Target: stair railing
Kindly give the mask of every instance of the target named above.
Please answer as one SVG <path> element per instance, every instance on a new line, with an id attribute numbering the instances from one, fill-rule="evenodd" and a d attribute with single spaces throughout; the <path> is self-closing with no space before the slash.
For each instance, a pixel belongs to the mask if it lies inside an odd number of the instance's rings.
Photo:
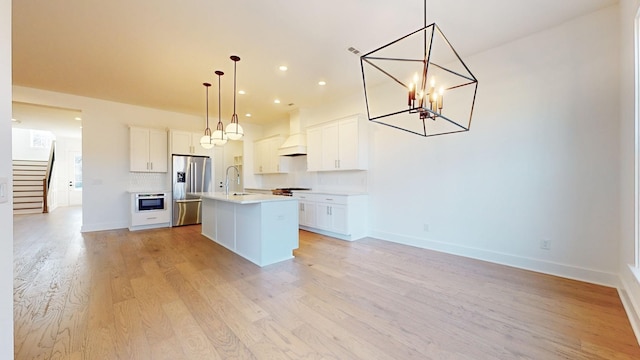
<path id="1" fill-rule="evenodd" d="M 51 147 L 47 167 L 45 177 L 43 180 L 43 213 L 48 213 L 48 202 L 50 183 L 51 185 L 52 172 L 55 159 L 55 140 L 51 142 Z"/>

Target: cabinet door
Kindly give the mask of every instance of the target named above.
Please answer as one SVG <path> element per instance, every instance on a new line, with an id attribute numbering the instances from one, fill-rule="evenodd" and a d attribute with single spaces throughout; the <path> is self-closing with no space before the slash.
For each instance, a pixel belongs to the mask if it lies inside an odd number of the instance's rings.
<path id="1" fill-rule="evenodd" d="M 149 172 L 167 172 L 168 168 L 168 154 L 167 135 L 166 131 L 151 129 L 149 131 L 149 161 L 150 165 Z"/>
<path id="2" fill-rule="evenodd" d="M 130 171 L 135 172 L 145 172 L 149 171 L 149 133 L 148 129 L 138 128 L 131 127 L 130 130 Z"/>
<path id="3" fill-rule="evenodd" d="M 307 171 L 317 171 L 321 170 L 322 164 L 323 151 L 322 144 L 322 128 L 315 128 L 307 130 Z"/>
<path id="4" fill-rule="evenodd" d="M 331 231 L 342 234 L 348 234 L 348 228 L 347 207 L 344 205 L 331 205 L 330 207 L 331 227 L 330 225 Z"/>
<path id="5" fill-rule="evenodd" d="M 329 204 L 316 204 L 316 218 L 315 216 L 316 223 L 316 227 L 320 229 L 330 230 L 332 226 L 331 224 L 332 222 L 330 213 L 331 205 Z"/>
<path id="6" fill-rule="evenodd" d="M 192 153 L 192 135 L 190 132 L 176 131 L 171 131 L 171 154 L 189 155 L 193 154 Z"/>
<path id="7" fill-rule="evenodd" d="M 288 161 L 289 158 L 278 154 L 278 150 L 284 141 L 284 138 L 280 137 L 275 137 L 268 140 L 268 147 L 266 153 L 269 158 L 268 161 L 268 168 L 270 173 L 288 173 L 289 170 Z"/>
<path id="8" fill-rule="evenodd" d="M 260 174 L 264 173 L 265 167 L 264 163 L 265 161 L 265 145 L 264 141 L 260 140 L 254 142 L 254 174 Z"/>
<path id="9" fill-rule="evenodd" d="M 278 149 L 282 144 L 284 138 L 276 136 L 271 138 L 260 140 L 254 142 L 254 174 L 263 174 L 284 173 L 288 172 L 287 159 L 279 156 L 278 153 Z"/>
<path id="10" fill-rule="evenodd" d="M 301 201 L 299 204 L 299 224 L 311 227 L 316 227 L 316 222 L 315 218 L 316 216 L 316 204 L 311 202 Z"/>
<path id="11" fill-rule="evenodd" d="M 322 170 L 335 170 L 339 168 L 339 127 L 338 123 L 333 123 L 322 128 Z"/>
<path id="12" fill-rule="evenodd" d="M 338 168 L 346 170 L 351 169 L 357 169 L 359 164 L 358 151 L 359 148 L 358 143 L 359 140 L 358 135 L 358 118 L 348 120 L 340 121 L 339 125 L 338 144 L 338 149 L 339 153 L 338 158 Z"/>
<path id="13" fill-rule="evenodd" d="M 277 149 L 276 144 L 279 138 L 264 139 L 264 162 L 263 167 L 264 173 L 278 173 Z"/>
<path id="14" fill-rule="evenodd" d="M 203 156 L 207 156 L 212 157 L 213 153 L 212 154 L 212 149 L 207 149 L 203 148 L 200 144 L 200 140 L 204 134 L 205 133 L 192 133 L 191 136 L 191 144 L 192 150 L 194 155 Z"/>
<path id="15" fill-rule="evenodd" d="M 298 204 L 299 221 L 299 225 L 308 225 L 306 221 L 306 211 L 305 207 L 306 203 L 304 202 L 299 201 Z"/>

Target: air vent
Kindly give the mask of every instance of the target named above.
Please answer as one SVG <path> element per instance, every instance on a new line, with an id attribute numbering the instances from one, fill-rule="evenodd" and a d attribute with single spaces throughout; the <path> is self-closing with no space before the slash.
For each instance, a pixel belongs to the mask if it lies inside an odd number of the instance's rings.
<path id="1" fill-rule="evenodd" d="M 357 55 L 361 52 L 359 50 L 353 47 L 349 47 L 347 50 L 352 53 L 356 55 Z"/>

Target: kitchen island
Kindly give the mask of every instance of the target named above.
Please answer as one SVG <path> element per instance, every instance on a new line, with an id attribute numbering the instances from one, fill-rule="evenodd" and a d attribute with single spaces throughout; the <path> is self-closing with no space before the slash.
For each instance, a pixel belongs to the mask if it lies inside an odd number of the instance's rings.
<path id="1" fill-rule="evenodd" d="M 298 248 L 298 200 L 292 197 L 261 194 L 226 195 L 218 192 L 192 193 L 202 198 L 202 234 L 208 238 L 261 267 L 285 260 L 293 258 L 293 250 Z"/>

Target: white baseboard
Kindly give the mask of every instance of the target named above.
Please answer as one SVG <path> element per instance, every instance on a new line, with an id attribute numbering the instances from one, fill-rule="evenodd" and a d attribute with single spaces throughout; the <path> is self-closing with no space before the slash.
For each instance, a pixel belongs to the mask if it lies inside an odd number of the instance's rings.
<path id="1" fill-rule="evenodd" d="M 640 270 L 635 269 L 630 265 L 627 267 L 622 269 L 620 274 L 621 286 L 618 290 L 622 302 L 637 340 L 640 345 Z"/>
<path id="2" fill-rule="evenodd" d="M 299 229 L 305 230 L 311 232 L 335 238 L 342 240 L 349 241 L 354 241 L 360 239 L 358 238 L 354 238 L 351 236 L 341 234 L 323 230 L 302 225 L 299 225 Z"/>
<path id="3" fill-rule="evenodd" d="M 129 222 L 127 221 L 123 223 L 118 222 L 118 223 L 108 223 L 86 224 L 81 225 L 81 233 L 87 232 L 102 231 L 110 230 L 123 229 L 128 228 Z"/>
<path id="4" fill-rule="evenodd" d="M 430 240 L 428 239 L 412 237 L 372 230 L 370 236 L 378 239 L 436 251 L 490 262 L 533 271 L 562 277 L 606 286 L 619 288 L 620 284 L 620 279 L 618 274 L 553 262 L 492 251 Z"/>

